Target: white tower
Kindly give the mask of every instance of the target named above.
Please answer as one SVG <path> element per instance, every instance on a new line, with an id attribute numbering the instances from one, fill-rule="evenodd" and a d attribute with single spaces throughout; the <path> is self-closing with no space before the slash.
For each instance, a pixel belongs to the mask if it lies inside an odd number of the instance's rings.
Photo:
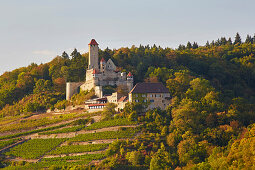
<path id="1" fill-rule="evenodd" d="M 90 43 L 88 44 L 89 46 L 89 58 L 88 69 L 98 69 L 98 53 L 99 49 L 98 44 L 95 40 L 96 39 L 92 39 Z"/>

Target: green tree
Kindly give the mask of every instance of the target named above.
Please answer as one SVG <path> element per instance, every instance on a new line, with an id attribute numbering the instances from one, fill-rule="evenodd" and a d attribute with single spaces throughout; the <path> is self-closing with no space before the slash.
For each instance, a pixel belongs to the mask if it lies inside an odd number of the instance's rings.
<path id="1" fill-rule="evenodd" d="M 241 44 L 242 43 L 241 38 L 238 32 L 237 31 L 235 38 L 234 44 L 239 44 L 237 43 Z"/>
<path id="2" fill-rule="evenodd" d="M 186 48 L 189 49 L 193 48 L 192 47 L 191 43 L 188 41 Z"/>
<path id="3" fill-rule="evenodd" d="M 102 120 L 107 120 L 112 119 L 114 114 L 116 114 L 116 110 L 114 109 L 118 106 L 116 104 L 112 103 L 107 103 L 102 112 Z"/>

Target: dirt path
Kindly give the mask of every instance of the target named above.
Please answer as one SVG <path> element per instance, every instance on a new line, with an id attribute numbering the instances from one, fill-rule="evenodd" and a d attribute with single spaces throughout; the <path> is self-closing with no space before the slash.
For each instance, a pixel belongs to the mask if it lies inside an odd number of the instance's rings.
<path id="1" fill-rule="evenodd" d="M 56 155 L 46 155 L 42 158 L 54 158 L 58 157 L 73 156 L 78 156 L 90 154 L 100 154 L 106 151 L 106 149 L 104 150 L 102 150 L 90 152 L 75 153 L 64 154 Z"/>
<path id="2" fill-rule="evenodd" d="M 83 145 L 98 144 L 103 144 L 112 143 L 112 142 L 117 140 L 117 139 L 103 139 L 101 140 L 95 140 L 87 142 L 72 142 L 71 145 Z M 60 147 L 63 146 L 67 146 L 69 145 L 68 141 L 65 142 L 60 145 Z M 126 139 L 130 140 L 134 140 L 131 138 L 121 138 L 123 139 L 118 139 L 119 140 L 128 140 Z"/>
<path id="3" fill-rule="evenodd" d="M 110 127 L 100 129 L 92 130 L 86 131 L 88 130 L 82 130 L 77 132 L 61 133 L 57 134 L 43 135 L 39 135 L 38 133 L 26 136 L 25 139 L 41 139 L 58 138 L 71 138 L 76 136 L 80 134 L 83 134 L 94 133 L 108 131 L 116 131 L 120 129 L 118 128 L 127 127 L 136 127 L 139 125 L 128 125 L 124 126 L 120 126 Z"/>
<path id="4" fill-rule="evenodd" d="M 17 162 L 24 161 L 34 163 L 38 162 L 39 159 L 30 159 L 16 158 L 6 158 L 6 160 L 8 160 L 12 162 L 13 161 Z"/>

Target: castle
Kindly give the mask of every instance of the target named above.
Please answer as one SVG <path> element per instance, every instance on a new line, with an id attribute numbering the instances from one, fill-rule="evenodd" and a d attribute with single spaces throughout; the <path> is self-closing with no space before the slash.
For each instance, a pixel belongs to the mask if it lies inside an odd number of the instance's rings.
<path id="1" fill-rule="evenodd" d="M 79 91 L 79 89 L 83 91 L 88 90 L 94 89 L 95 91 L 95 95 L 100 98 L 103 97 L 103 86 L 111 85 L 112 86 L 122 86 L 126 87 L 129 92 L 133 87 L 133 77 L 131 73 L 129 72 L 127 76 L 125 72 L 121 72 L 117 71 L 116 67 L 112 60 L 110 59 L 106 62 L 104 58 L 102 58 L 99 63 L 98 54 L 99 49 L 98 44 L 95 39 L 92 39 L 88 45 L 89 49 L 89 59 L 88 68 L 86 71 L 86 78 L 85 82 L 67 82 L 66 87 L 66 100 L 70 100 L 73 95 Z"/>

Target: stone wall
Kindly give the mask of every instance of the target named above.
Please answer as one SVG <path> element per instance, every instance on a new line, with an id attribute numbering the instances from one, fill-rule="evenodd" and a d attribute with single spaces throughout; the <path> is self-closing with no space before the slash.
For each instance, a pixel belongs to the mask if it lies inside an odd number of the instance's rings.
<path id="1" fill-rule="evenodd" d="M 66 85 L 66 100 L 70 100 L 73 95 L 79 92 L 78 91 L 78 90 L 82 83 L 83 85 L 83 82 L 67 82 Z"/>

